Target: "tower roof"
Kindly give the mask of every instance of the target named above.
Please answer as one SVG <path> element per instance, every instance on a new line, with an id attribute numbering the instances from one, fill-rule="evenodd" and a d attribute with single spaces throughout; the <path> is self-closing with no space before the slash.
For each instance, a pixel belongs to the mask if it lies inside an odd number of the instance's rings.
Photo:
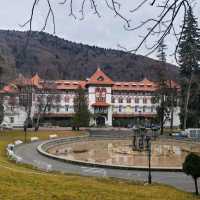
<path id="1" fill-rule="evenodd" d="M 87 86 L 88 84 L 97 85 L 113 85 L 113 83 L 112 79 L 110 79 L 99 67 L 96 71 L 90 78 L 87 82 Z"/>
<path id="2" fill-rule="evenodd" d="M 38 74 L 36 73 L 31 79 L 31 83 L 34 85 L 39 86 L 39 83 L 41 79 L 40 78 Z"/>

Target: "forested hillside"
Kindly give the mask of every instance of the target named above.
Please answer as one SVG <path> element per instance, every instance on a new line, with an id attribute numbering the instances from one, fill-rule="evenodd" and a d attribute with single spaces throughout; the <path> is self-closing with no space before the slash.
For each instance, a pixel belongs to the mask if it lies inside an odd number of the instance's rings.
<path id="1" fill-rule="evenodd" d="M 169 78 L 176 79 L 178 74 L 178 71 L 176 66 L 167 63 L 165 67 L 161 63 L 155 60 L 139 55 L 132 54 L 121 51 L 106 49 L 97 47 L 74 43 L 43 32 L 33 32 L 27 49 L 24 51 L 27 33 L 26 32 L 12 31 L 1 31 L 0 33 L 0 60 L 1 80 L 6 81 L 13 78 L 18 73 L 30 76 L 37 72 L 38 72 L 41 77 L 51 79 L 84 79 L 90 76 L 95 71 L 97 67 L 100 67 L 114 80 L 128 81 L 133 80 L 140 80 L 146 77 L 151 80 L 154 80 L 158 78 L 158 72 L 161 68 L 166 70 L 166 74 Z"/>

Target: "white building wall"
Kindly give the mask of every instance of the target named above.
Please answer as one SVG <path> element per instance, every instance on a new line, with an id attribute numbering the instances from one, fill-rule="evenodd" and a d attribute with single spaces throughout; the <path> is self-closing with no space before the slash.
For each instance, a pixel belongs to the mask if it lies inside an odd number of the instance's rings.
<path id="1" fill-rule="evenodd" d="M 27 117 L 27 112 L 26 112 L 24 107 L 20 107 L 18 104 L 18 98 L 15 99 L 17 99 L 16 101 L 16 105 L 14 106 L 10 106 L 8 103 L 8 99 L 10 97 L 7 97 L 7 98 L 4 102 L 4 117 L 2 123 L 3 125 L 4 123 L 10 125 L 12 127 L 23 127 L 24 125 L 24 123 Z"/>
<path id="2" fill-rule="evenodd" d="M 112 91 L 111 87 L 105 87 L 107 92 L 106 97 L 106 103 L 112 106 L 108 106 L 108 112 L 107 117 L 105 123 L 108 126 L 112 126 L 112 119 L 113 113 L 122 114 L 138 114 L 140 110 L 142 114 L 156 114 L 156 104 L 152 104 L 151 99 L 152 95 L 148 94 L 144 95 L 136 93 L 130 93 L 125 95 L 121 95 L 117 94 L 112 95 Z M 23 127 L 25 121 L 27 117 L 27 114 L 24 107 L 19 107 L 18 102 L 14 109 L 11 110 L 11 108 L 8 104 L 8 100 L 5 100 L 4 103 L 5 113 L 4 117 L 3 122 L 9 124 L 14 127 Z M 52 107 L 50 113 L 74 113 L 74 102 L 75 92 L 71 91 L 66 93 L 64 92 L 56 94 L 61 96 L 61 100 L 58 104 L 54 102 Z M 94 107 L 91 105 L 96 102 L 95 89 L 99 86 L 88 86 L 88 107 L 91 113 L 94 113 Z M 38 96 L 42 95 L 46 98 L 49 94 L 34 94 L 33 102 L 31 110 L 31 118 L 38 112 L 38 104 L 37 100 Z M 174 126 L 177 127 L 180 125 L 179 112 L 180 114 L 180 108 L 176 107 L 174 111 Z M 119 103 L 119 97 L 123 97 L 123 103 Z M 90 124 L 95 124 L 95 120 L 96 119 L 92 118 Z M 170 127 L 170 123 L 168 120 L 165 125 L 166 127 Z M 136 97 L 140 99 L 138 104 L 134 101 Z M 65 102 L 65 96 L 69 97 L 69 102 Z M 128 97 L 132 98 L 130 103 L 126 102 Z M 147 98 L 147 102 L 145 105 L 142 98 Z M 135 105 L 139 108 L 137 112 L 135 112 Z M 115 99 L 115 103 L 112 103 L 112 97 L 116 98 Z M 143 113 L 143 106 L 146 106 L 146 110 Z M 57 112 L 56 106 L 59 106 L 59 112 Z M 121 106 L 122 110 L 119 113 L 119 108 Z M 68 111 L 66 111 L 66 106 L 68 106 Z M 151 107 L 155 107 L 152 111 Z"/>
<path id="3" fill-rule="evenodd" d="M 181 122 L 180 121 L 180 116 L 179 118 L 180 111 L 180 107 L 176 107 L 177 108 L 174 108 L 173 123 L 173 127 L 177 127 L 178 128 L 179 127 Z M 166 121 L 164 125 L 166 127 L 170 127 L 170 119 Z"/>

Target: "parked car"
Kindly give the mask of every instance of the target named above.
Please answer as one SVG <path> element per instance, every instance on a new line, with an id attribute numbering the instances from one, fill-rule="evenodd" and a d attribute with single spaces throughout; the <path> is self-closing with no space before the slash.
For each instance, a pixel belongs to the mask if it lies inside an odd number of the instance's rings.
<path id="1" fill-rule="evenodd" d="M 200 139 L 200 129 L 198 128 L 188 128 L 190 129 L 186 129 L 183 133 L 184 134 L 189 138 L 194 139 Z"/>
<path id="2" fill-rule="evenodd" d="M 161 128 L 160 125 L 152 124 L 151 129 L 158 130 Z"/>
<path id="3" fill-rule="evenodd" d="M 4 122 L 4 124 L 3 122 L 0 126 L 1 129 L 6 130 L 7 129 L 8 130 L 12 130 L 14 128 L 9 124 Z"/>
<path id="4" fill-rule="evenodd" d="M 129 129 L 135 128 L 135 125 L 133 124 L 128 124 L 127 128 L 131 128 Z"/>
<path id="5" fill-rule="evenodd" d="M 176 137 L 176 139 L 182 139 L 187 137 L 187 135 L 186 135 L 182 132 L 174 132 L 176 133 L 172 133 L 172 136 Z"/>

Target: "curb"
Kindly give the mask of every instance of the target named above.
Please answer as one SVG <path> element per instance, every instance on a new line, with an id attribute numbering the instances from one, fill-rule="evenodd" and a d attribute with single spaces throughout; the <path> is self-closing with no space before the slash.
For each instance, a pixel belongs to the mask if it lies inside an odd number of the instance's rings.
<path id="1" fill-rule="evenodd" d="M 144 166 L 133 166 L 115 165 L 108 165 L 99 163 L 83 162 L 85 161 L 66 159 L 66 158 L 55 156 L 57 155 L 50 154 L 46 152 L 48 148 L 47 147 L 45 148 L 44 146 L 49 144 L 53 145 L 54 144 L 62 144 L 61 141 L 65 141 L 67 143 L 72 142 L 76 142 L 80 141 L 80 139 L 94 140 L 95 138 L 89 138 L 91 137 L 85 136 L 80 136 L 78 137 L 63 138 L 57 139 L 49 140 L 38 145 L 37 150 L 40 154 L 53 159 L 62 161 L 63 162 L 69 163 L 77 165 L 87 166 L 94 167 L 105 168 L 110 169 L 129 170 L 133 170 L 148 171 L 148 167 Z M 151 167 L 151 171 L 155 171 L 172 172 L 182 172 L 182 168 L 180 167 Z M 106 139 L 111 139 L 112 138 L 108 138 Z M 96 138 L 96 139 L 100 139 L 98 138 Z M 121 139 L 123 138 L 118 138 Z M 105 139 L 107 138 L 103 138 Z M 115 139 L 117 139 L 116 137 Z M 48 147 L 50 147 L 49 145 Z"/>

